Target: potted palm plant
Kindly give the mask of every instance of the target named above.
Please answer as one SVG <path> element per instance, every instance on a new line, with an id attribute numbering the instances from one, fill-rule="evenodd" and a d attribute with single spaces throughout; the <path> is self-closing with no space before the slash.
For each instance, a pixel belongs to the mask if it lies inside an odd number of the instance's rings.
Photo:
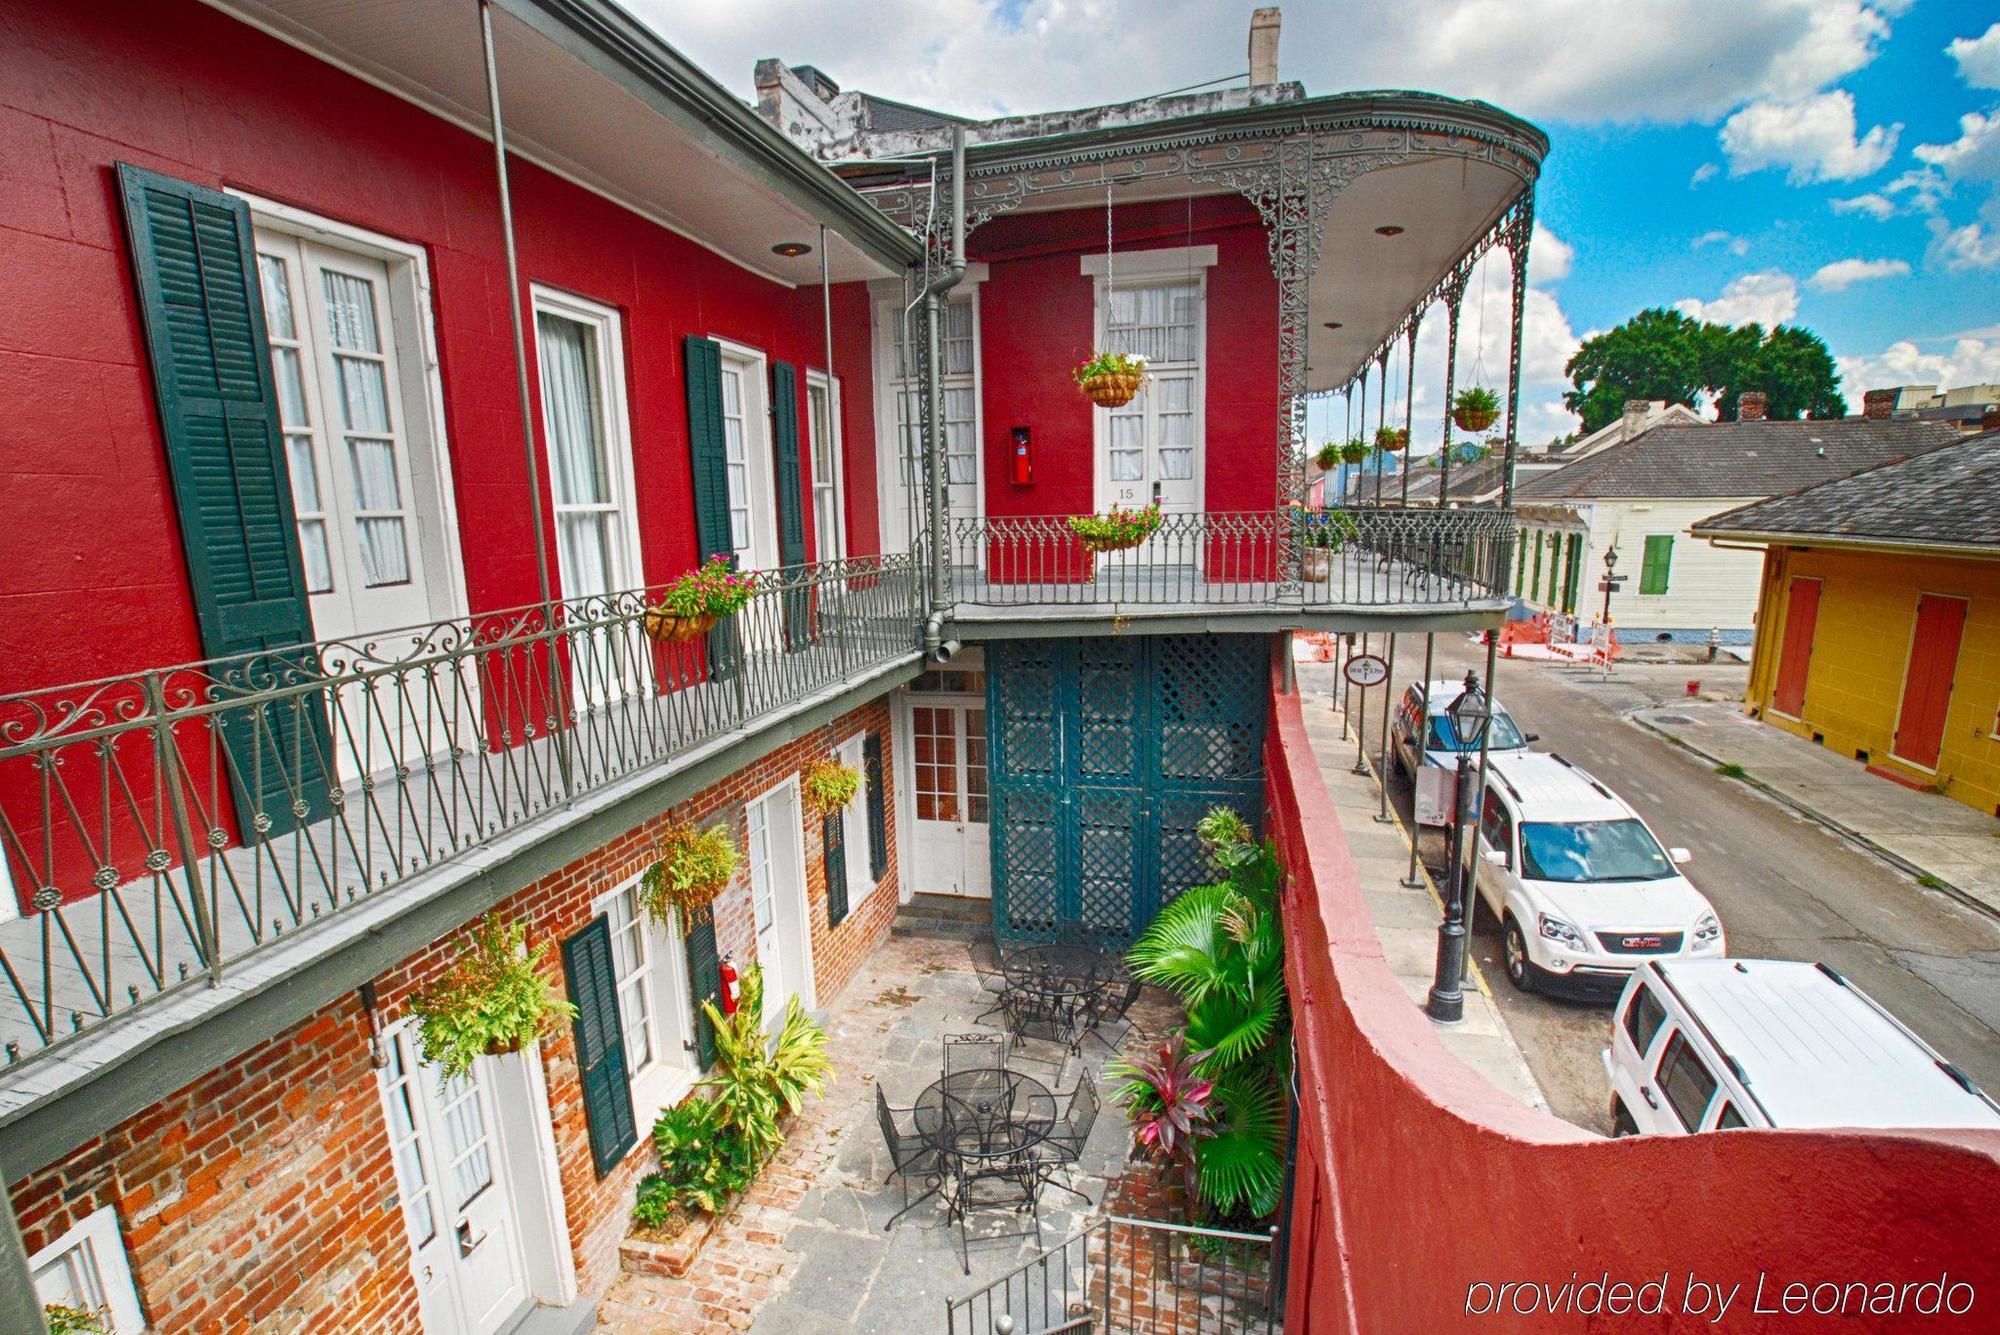
<path id="1" fill-rule="evenodd" d="M 418 1019 L 418 1043 L 424 1060 L 437 1066 L 447 1077 L 465 1075 L 479 1056 L 515 1052 L 576 1016 L 576 1007 L 561 998 L 538 970 L 550 943 L 525 951 L 526 923 L 507 924 L 497 911 L 471 932 L 464 952 L 448 974 L 413 996 L 409 1006 Z"/>
<path id="2" fill-rule="evenodd" d="M 1073 373 L 1076 381 L 1093 403 L 1108 408 L 1124 406 L 1134 398 L 1143 384 L 1147 371 L 1147 359 L 1142 355 L 1097 351 L 1085 362 L 1076 367 Z"/>
<path id="3" fill-rule="evenodd" d="M 1489 389 L 1480 385 L 1475 385 L 1457 393 L 1454 397 L 1451 416 L 1456 425 L 1467 432 L 1482 432 L 1498 418 L 1500 405 L 1496 395 Z"/>
<path id="4" fill-rule="evenodd" d="M 642 873 L 639 885 L 640 906 L 660 925 L 685 931 L 688 925 L 711 914 L 713 903 L 732 878 L 740 862 L 740 851 L 729 829 L 719 824 L 701 828 L 675 823 L 658 839 L 656 860 Z"/>
<path id="5" fill-rule="evenodd" d="M 659 644 L 688 641 L 712 630 L 720 618 L 740 611 L 757 591 L 757 574 L 735 571 L 729 557 L 717 553 L 695 570 L 686 573 L 664 587 L 661 602 L 646 611 L 643 622 L 646 633 Z"/>

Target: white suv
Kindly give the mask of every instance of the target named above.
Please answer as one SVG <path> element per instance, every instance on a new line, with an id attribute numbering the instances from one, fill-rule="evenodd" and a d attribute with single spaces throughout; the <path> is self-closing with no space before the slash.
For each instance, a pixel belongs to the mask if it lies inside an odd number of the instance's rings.
<path id="1" fill-rule="evenodd" d="M 1659 956 L 1719 957 L 1725 954 L 1724 931 L 1710 903 L 1677 869 L 1690 857 L 1685 849 L 1665 850 L 1635 811 L 1592 776 L 1554 754 L 1523 753 L 1492 757 L 1471 864 L 1479 894 L 1502 921 L 1507 977 L 1521 991 L 1544 989 L 1601 998 L 1617 993 L 1638 963 Z"/>
<path id="2" fill-rule="evenodd" d="M 1647 962 L 1635 971 L 1616 1010 L 1604 1063 L 1610 1082 L 1614 1136 L 1647 1133 L 1679 1134 L 1750 1127 L 1796 1128 L 1865 1127 L 2000 1128 L 2000 1110 L 1968 1077 L 1941 1057 L 1883 1007 L 1827 965 L 1778 960 L 1662 961 Z"/>

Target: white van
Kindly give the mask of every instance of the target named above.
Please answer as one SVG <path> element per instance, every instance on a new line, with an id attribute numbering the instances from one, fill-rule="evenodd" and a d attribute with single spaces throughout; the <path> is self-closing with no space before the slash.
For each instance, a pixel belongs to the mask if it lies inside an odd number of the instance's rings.
<path id="1" fill-rule="evenodd" d="M 1692 1132 L 1749 1127 L 1809 1128 L 1854 1127 L 2000 1128 L 2000 1106 L 1870 997 L 1826 964 L 1771 960 L 1651 961 L 1635 971 L 1614 1013 L 1611 1043 L 1602 1056 L 1610 1082 L 1614 1135 Z"/>
<path id="2" fill-rule="evenodd" d="M 1492 758 L 1472 858 L 1472 876 L 1482 898 L 1501 920 L 1506 971 L 1511 984 L 1524 991 L 1551 990 L 1608 1001 L 1643 959 L 1658 956 L 1721 957 L 1727 950 L 1722 926 L 1712 906 L 1679 870 L 1690 857 L 1685 849 L 1666 850 L 1635 811 L 1592 776 L 1555 754 L 1523 752 Z"/>

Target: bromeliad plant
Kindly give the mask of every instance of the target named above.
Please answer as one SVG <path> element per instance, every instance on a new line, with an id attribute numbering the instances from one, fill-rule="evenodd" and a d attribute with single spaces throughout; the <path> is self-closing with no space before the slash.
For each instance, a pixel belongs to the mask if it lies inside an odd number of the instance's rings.
<path id="1" fill-rule="evenodd" d="M 424 1060 L 437 1065 L 446 1077 L 463 1076 L 479 1056 L 516 1051 L 576 1016 L 576 1007 L 560 997 L 538 970 L 550 944 L 525 951 L 526 924 L 507 924 L 497 911 L 486 918 L 468 937 L 466 951 L 445 977 L 414 995 L 409 1006 L 418 1019 L 418 1042 Z"/>
<path id="2" fill-rule="evenodd" d="M 642 907 L 661 927 L 682 930 L 709 915 L 715 900 L 735 874 L 742 855 L 731 832 L 721 824 L 700 828 L 678 823 L 667 830 L 656 845 L 656 860 L 640 875 L 639 898 Z"/>
<path id="3" fill-rule="evenodd" d="M 846 808 L 860 789 L 863 779 L 859 771 L 829 756 L 812 762 L 803 773 L 801 784 L 806 801 L 814 809 L 823 814 Z"/>
<path id="4" fill-rule="evenodd" d="M 1067 521 L 1083 546 L 1094 553 L 1128 549 L 1138 546 L 1161 526 L 1162 516 L 1160 506 L 1156 503 L 1142 508 L 1115 507 L 1105 516 L 1071 516 Z"/>
<path id="5" fill-rule="evenodd" d="M 695 570 L 685 573 L 664 587 L 660 603 L 647 611 L 644 621 L 646 632 L 658 642 L 684 641 L 712 629 L 721 617 L 734 614 L 748 603 L 758 590 L 758 575 L 734 570 L 730 558 L 719 553 Z"/>
<path id="6" fill-rule="evenodd" d="M 719 1126 L 741 1136 L 759 1167 L 784 1144 L 780 1117 L 800 1110 L 807 1094 L 821 1094 L 832 1075 L 825 1029 L 807 1013 L 795 994 L 788 1002 L 784 1024 L 773 1041 L 763 1026 L 763 981 L 760 966 L 753 966 L 741 978 L 738 1009 L 726 1017 L 710 1002 L 704 1002 L 704 1011 L 715 1033 L 719 1072 L 701 1083 L 712 1092 Z"/>
<path id="7" fill-rule="evenodd" d="M 1212 1085 L 1202 1102 L 1208 1111 L 1203 1134 L 1179 1138 L 1175 1158 L 1192 1183 L 1195 1207 L 1209 1217 L 1264 1217 L 1277 1208 L 1283 1177 L 1284 1096 L 1288 1075 L 1287 1008 L 1278 902 L 1279 868 L 1273 847 L 1255 843 L 1247 823 L 1233 811 L 1213 808 L 1196 827 L 1221 880 L 1191 889 L 1163 909 L 1127 954 L 1136 976 L 1172 991 L 1182 1003 L 1189 1074 Z M 1148 1094 L 1137 1092 L 1127 1102 L 1140 1126 L 1153 1124 Z"/>

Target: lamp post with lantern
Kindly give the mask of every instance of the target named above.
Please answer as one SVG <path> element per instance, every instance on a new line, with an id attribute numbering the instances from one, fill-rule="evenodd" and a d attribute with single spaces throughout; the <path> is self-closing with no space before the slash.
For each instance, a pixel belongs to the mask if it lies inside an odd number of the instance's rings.
<path id="1" fill-rule="evenodd" d="M 1461 693 L 1444 711 L 1458 749 L 1453 793 L 1453 808 L 1448 837 L 1448 870 L 1445 915 L 1439 929 L 1434 980 L 1424 1009 L 1433 1020 L 1448 1022 L 1462 1020 L 1464 1004 L 1461 984 L 1467 957 L 1466 902 L 1471 889 L 1463 863 L 1462 842 L 1465 812 L 1465 792 L 1471 756 L 1479 752 L 1492 716 L 1491 705 L 1472 672 L 1467 672 Z"/>

